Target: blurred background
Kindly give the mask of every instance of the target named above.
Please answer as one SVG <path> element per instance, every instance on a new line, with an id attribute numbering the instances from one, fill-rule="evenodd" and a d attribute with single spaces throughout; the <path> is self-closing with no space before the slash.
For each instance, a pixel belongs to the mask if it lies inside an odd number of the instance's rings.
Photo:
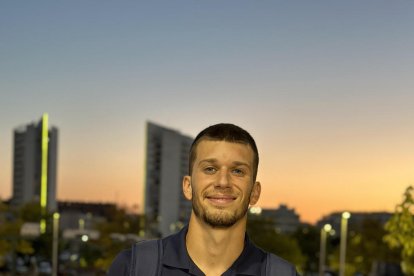
<path id="1" fill-rule="evenodd" d="M 256 243 L 295 263 L 303 275 L 339 274 L 344 275 L 399 275 L 414 263 L 413 251 L 404 251 L 404 231 L 412 229 L 412 200 L 410 187 L 414 178 L 414 94 L 412 90 L 414 70 L 414 1 L 275 1 L 255 2 L 243 1 L 159 1 L 155 3 L 98 1 L 34 2 L 1 1 L 0 6 L 0 241 L 0 274 L 33 275 L 37 274 L 86 275 L 103 275 L 116 253 L 136 240 L 165 236 L 180 229 L 187 221 L 191 206 L 180 193 L 181 177 L 187 173 L 188 148 L 197 133 L 211 124 L 226 122 L 237 124 L 249 131 L 256 140 L 260 155 L 258 179 L 262 184 L 262 195 L 257 205 L 250 209 L 248 231 Z M 351 215 L 344 219 L 344 211 Z"/>

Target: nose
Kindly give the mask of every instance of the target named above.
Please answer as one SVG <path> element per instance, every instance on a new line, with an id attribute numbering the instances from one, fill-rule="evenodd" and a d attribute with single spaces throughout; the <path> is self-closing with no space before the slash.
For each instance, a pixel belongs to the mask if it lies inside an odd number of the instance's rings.
<path id="1" fill-rule="evenodd" d="M 217 181 L 216 182 L 216 187 L 226 188 L 230 187 L 231 183 L 230 178 L 230 173 L 228 169 L 221 169 L 219 172 Z"/>

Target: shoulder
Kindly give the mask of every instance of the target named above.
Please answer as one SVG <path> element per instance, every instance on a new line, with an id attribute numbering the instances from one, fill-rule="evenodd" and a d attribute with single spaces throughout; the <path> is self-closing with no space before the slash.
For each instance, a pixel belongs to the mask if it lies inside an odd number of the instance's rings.
<path id="1" fill-rule="evenodd" d="M 267 253 L 266 270 L 271 273 L 266 274 L 268 275 L 272 275 L 291 276 L 298 275 L 297 273 L 294 265 L 272 253 Z"/>
<path id="2" fill-rule="evenodd" d="M 126 250 L 121 251 L 115 258 L 110 267 L 108 271 L 108 276 L 130 275 L 130 273 L 134 271 L 138 271 L 138 273 L 145 273 L 143 275 L 153 275 L 145 272 L 152 271 L 158 267 L 159 257 L 162 253 L 162 240 L 145 240 L 133 244 L 131 248 Z M 141 265 L 137 265 L 138 260 Z M 147 264 L 144 266 L 141 264 Z"/>
<path id="3" fill-rule="evenodd" d="M 261 265 L 261 275 L 268 275 L 289 276 L 294 276 L 298 275 L 296 269 L 294 265 L 282 258 L 272 253 L 268 252 L 257 246 L 247 237 L 247 246 L 251 248 L 250 251 L 253 252 L 255 256 L 262 256 L 260 261 Z"/>
<path id="4" fill-rule="evenodd" d="M 116 257 L 112 263 L 108 271 L 108 276 L 123 275 L 128 275 L 129 273 L 130 264 L 132 251 L 131 249 L 127 249 L 120 252 Z"/>

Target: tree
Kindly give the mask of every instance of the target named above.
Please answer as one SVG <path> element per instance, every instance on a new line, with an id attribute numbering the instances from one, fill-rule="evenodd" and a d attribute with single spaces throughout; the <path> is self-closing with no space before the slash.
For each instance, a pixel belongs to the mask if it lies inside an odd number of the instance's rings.
<path id="1" fill-rule="evenodd" d="M 247 231 L 251 240 L 259 247 L 267 251 L 275 254 L 295 264 L 298 270 L 301 271 L 306 261 L 306 257 L 302 253 L 297 241 L 295 238 L 288 235 L 279 233 L 274 229 L 273 225 L 273 221 L 268 219 L 259 217 L 255 218 L 251 217 L 253 218 L 249 218 L 247 225 Z"/>
<path id="2" fill-rule="evenodd" d="M 401 248 L 401 256 L 402 260 L 401 265 L 403 272 L 407 275 L 414 275 L 414 217 L 413 219 L 414 210 L 413 187 L 409 185 L 404 193 L 403 199 L 402 203 L 397 205 L 394 214 L 386 224 L 384 229 L 389 233 L 384 237 L 384 241 L 392 248 Z"/>
<path id="3" fill-rule="evenodd" d="M 33 201 L 35 202 L 31 202 L 27 203 L 20 208 L 19 211 L 19 217 L 25 222 L 39 222 L 41 217 L 41 207 L 39 203 L 40 202 Z"/>
<path id="4" fill-rule="evenodd" d="M 319 267 L 320 233 L 319 229 L 317 227 L 310 225 L 301 225 L 293 234 L 293 238 L 295 238 L 301 251 L 306 257 L 306 261 L 304 264 L 304 271 L 309 272 L 317 272 Z"/>
<path id="5" fill-rule="evenodd" d="M 5 256 L 10 256 L 15 261 L 17 254 L 26 255 L 30 255 L 34 253 L 34 249 L 31 242 L 22 238 L 20 234 L 20 230 L 24 222 L 20 215 L 19 209 L 10 206 L 0 201 L 0 267 L 6 265 L 5 260 Z"/>
<path id="6" fill-rule="evenodd" d="M 125 209 L 113 208 L 110 220 L 99 224 L 97 227 L 100 233 L 100 237 L 94 246 L 100 249 L 101 253 L 97 254 L 99 250 L 93 250 L 88 253 L 90 256 L 86 260 L 91 263 L 92 261 L 95 268 L 106 271 L 118 253 L 124 249 L 131 248 L 134 241 L 129 240 L 123 241 L 118 241 L 111 238 L 111 234 L 115 233 L 122 234 L 138 234 L 142 229 L 142 225 L 143 215 L 132 215 L 127 213 Z M 92 245 L 93 241 L 87 243 Z"/>
<path id="7" fill-rule="evenodd" d="M 377 262 L 391 264 L 398 264 L 400 260 L 398 252 L 395 250 L 390 250 L 387 245 L 383 240 L 383 238 L 386 233 L 380 220 L 378 220 L 371 218 L 365 218 L 360 224 L 350 225 L 346 253 L 346 260 L 345 275 L 353 275 L 357 273 L 368 275 L 372 270 L 373 264 Z M 330 264 L 333 269 L 339 270 L 339 236 L 338 239 L 338 243 L 335 247 L 333 252 L 330 256 Z"/>

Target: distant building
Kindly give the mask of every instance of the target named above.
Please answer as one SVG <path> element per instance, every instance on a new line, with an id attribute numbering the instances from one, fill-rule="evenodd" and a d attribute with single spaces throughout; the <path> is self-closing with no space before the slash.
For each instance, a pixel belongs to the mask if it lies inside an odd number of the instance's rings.
<path id="1" fill-rule="evenodd" d="M 254 219 L 258 218 L 262 220 L 261 222 L 266 229 L 270 228 L 274 230 L 279 233 L 289 234 L 294 232 L 303 224 L 300 220 L 300 216 L 296 212 L 294 208 L 289 208 L 286 204 L 282 204 L 276 209 L 263 209 L 259 207 L 251 207 L 248 214 L 250 218 Z"/>
<path id="2" fill-rule="evenodd" d="M 60 215 L 60 227 L 62 230 L 71 229 L 85 229 L 89 230 L 94 229 L 96 223 L 98 223 L 110 220 L 116 212 L 117 208 L 115 204 L 109 203 L 102 203 L 80 202 L 62 201 L 58 201 L 58 208 Z"/>
<path id="3" fill-rule="evenodd" d="M 56 210 L 56 193 L 57 161 L 58 129 L 55 127 L 49 128 L 47 114 L 45 114 L 39 122 L 30 124 L 14 129 L 13 173 L 13 193 L 11 203 L 18 206 L 35 201 L 41 202 L 43 193 L 44 196 L 43 200 L 49 212 Z M 42 191 L 42 181 L 44 190 Z"/>
<path id="4" fill-rule="evenodd" d="M 148 122 L 147 124 L 146 167 L 145 200 L 145 213 L 147 217 L 147 229 L 150 235 L 161 236 L 165 236 L 177 231 L 183 224 L 187 223 L 191 212 L 191 202 L 185 199 L 182 192 L 182 177 L 188 173 L 188 156 L 193 138 L 186 136 L 175 130 L 167 128 Z"/>
<path id="5" fill-rule="evenodd" d="M 294 208 L 289 208 L 286 204 L 282 204 L 276 209 L 262 209 L 261 215 L 265 218 L 271 219 L 273 221 L 274 225 L 276 231 L 282 233 L 292 233 L 296 231 L 301 224 L 300 217 L 296 212 Z"/>
<path id="6" fill-rule="evenodd" d="M 349 228 L 355 230 L 360 229 L 363 225 L 364 221 L 370 220 L 372 221 L 376 221 L 383 225 L 392 217 L 392 213 L 386 212 L 351 212 L 351 215 L 348 221 Z M 340 227 L 342 215 L 342 212 L 335 212 L 325 216 L 316 223 L 317 227 L 322 228 L 326 224 L 330 224 L 335 231 L 338 236 L 340 232 Z"/>

